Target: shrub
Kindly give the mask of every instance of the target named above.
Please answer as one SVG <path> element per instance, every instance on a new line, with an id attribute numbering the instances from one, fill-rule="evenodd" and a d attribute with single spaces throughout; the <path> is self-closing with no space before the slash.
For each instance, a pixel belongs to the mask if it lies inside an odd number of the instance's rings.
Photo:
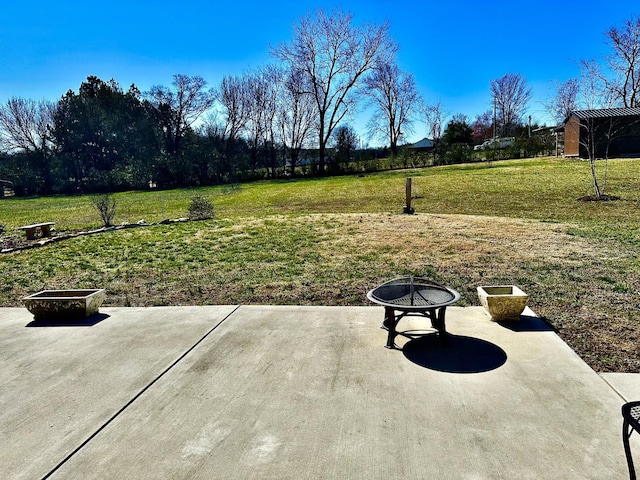
<path id="1" fill-rule="evenodd" d="M 439 164 L 443 165 L 454 164 L 458 164 L 467 162 L 471 160 L 473 151 L 469 146 L 465 144 L 458 143 L 456 144 L 448 145 L 444 148 L 440 157 L 439 158 Z"/>
<path id="2" fill-rule="evenodd" d="M 199 220 L 210 219 L 214 217 L 214 208 L 210 200 L 201 196 L 195 196 L 191 198 L 191 202 L 188 209 L 188 215 L 191 220 Z"/>
<path id="3" fill-rule="evenodd" d="M 112 222 L 115 215 L 116 205 L 116 201 L 111 194 L 106 193 L 93 197 L 92 201 L 95 208 L 98 212 L 105 227 L 113 226 Z"/>

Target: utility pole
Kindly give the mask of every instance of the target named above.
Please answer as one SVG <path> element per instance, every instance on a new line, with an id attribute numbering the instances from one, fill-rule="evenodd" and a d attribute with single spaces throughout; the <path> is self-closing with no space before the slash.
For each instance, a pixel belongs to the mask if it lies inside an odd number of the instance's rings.
<path id="1" fill-rule="evenodd" d="M 493 102 L 493 138 L 495 142 L 496 136 L 496 99 L 494 95 Z"/>

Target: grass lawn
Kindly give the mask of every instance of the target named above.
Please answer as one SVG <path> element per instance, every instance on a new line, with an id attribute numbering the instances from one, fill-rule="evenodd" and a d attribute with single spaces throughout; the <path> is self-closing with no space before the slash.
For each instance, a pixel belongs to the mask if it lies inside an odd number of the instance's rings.
<path id="1" fill-rule="evenodd" d="M 157 221 L 185 216 L 191 195 L 208 196 L 216 208 L 216 219 L 114 231 L 72 239 L 39 248 L 1 255 L 0 306 L 20 306 L 22 297 L 41 289 L 107 287 L 107 305 L 249 304 L 254 303 L 348 305 L 367 305 L 366 291 L 384 281 L 404 274 L 427 275 L 462 292 L 462 304 L 477 305 L 476 285 L 515 283 L 530 295 L 530 307 L 555 327 L 560 335 L 596 370 L 640 372 L 639 260 L 640 234 L 640 159 L 608 161 L 607 193 L 621 197 L 619 201 L 594 203 L 577 200 L 593 191 L 587 162 L 549 158 L 496 162 L 489 168 L 482 163 L 356 176 L 246 184 L 239 186 L 166 191 L 117 193 L 116 222 Z M 4 243 L 23 235 L 15 230 L 22 224 L 55 220 L 58 233 L 98 227 L 100 222 L 88 196 L 0 200 L 0 223 L 5 225 Z M 413 176 L 415 215 L 402 215 L 405 179 Z"/>

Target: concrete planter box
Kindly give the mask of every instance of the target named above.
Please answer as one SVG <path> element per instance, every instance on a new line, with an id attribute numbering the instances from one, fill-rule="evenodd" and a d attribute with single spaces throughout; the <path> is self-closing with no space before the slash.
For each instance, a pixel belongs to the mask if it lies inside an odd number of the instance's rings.
<path id="1" fill-rule="evenodd" d="M 27 296 L 23 300 L 27 309 L 34 315 L 35 319 L 40 320 L 83 319 L 97 313 L 105 297 L 105 289 L 88 289 L 84 290 L 46 290 Z"/>
<path id="2" fill-rule="evenodd" d="M 509 285 L 507 286 L 483 286 L 477 287 L 478 296 L 480 301 L 486 312 L 493 321 L 520 320 L 520 315 L 526 307 L 529 296 L 516 286 Z"/>

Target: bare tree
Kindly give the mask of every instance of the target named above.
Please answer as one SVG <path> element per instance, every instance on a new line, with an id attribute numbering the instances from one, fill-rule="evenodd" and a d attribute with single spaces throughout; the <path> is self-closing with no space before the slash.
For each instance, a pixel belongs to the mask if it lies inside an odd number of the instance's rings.
<path id="1" fill-rule="evenodd" d="M 309 142 L 315 117 L 317 116 L 314 99 L 310 94 L 304 93 L 310 89 L 304 87 L 305 77 L 300 71 L 293 70 L 285 74 L 283 80 L 283 87 L 278 105 L 277 122 L 280 140 L 289 154 L 290 166 L 290 174 L 295 177 L 295 171 L 302 148 Z"/>
<path id="2" fill-rule="evenodd" d="M 115 216 L 116 208 L 117 204 L 115 199 L 112 195 L 108 193 L 103 193 L 105 194 L 98 195 L 92 198 L 92 202 L 94 207 L 100 216 L 103 223 L 104 227 L 109 227 L 113 225 L 113 220 Z"/>
<path id="3" fill-rule="evenodd" d="M 276 176 L 276 170 L 279 166 L 278 155 L 278 149 L 276 145 L 277 139 L 277 120 L 279 103 L 283 88 L 282 80 L 283 72 L 278 66 L 268 65 L 262 69 L 261 75 L 266 83 L 266 91 L 265 112 L 263 116 L 264 127 L 263 130 L 263 142 L 265 147 L 267 169 L 270 169 L 272 178 Z"/>
<path id="4" fill-rule="evenodd" d="M 217 114 L 208 120 L 208 131 L 220 137 L 221 141 L 221 158 L 222 169 L 228 174 L 230 179 L 235 178 L 238 162 L 237 152 L 240 145 L 239 141 L 248 121 L 250 107 L 247 102 L 247 83 L 245 77 L 237 76 L 224 76 L 216 90 L 216 98 L 220 107 L 222 119 L 218 122 Z"/>
<path id="5" fill-rule="evenodd" d="M 413 75 L 401 71 L 396 64 L 389 61 L 379 61 L 369 77 L 365 77 L 364 86 L 376 111 L 369 124 L 371 136 L 380 135 L 388 140 L 392 154 L 397 155 L 398 149 L 397 145 L 400 139 L 411 130 L 414 115 L 419 105 L 420 98 L 416 88 Z"/>
<path id="6" fill-rule="evenodd" d="M 634 116 L 629 114 L 623 109 L 596 109 L 594 110 L 575 111 L 565 126 L 565 132 L 577 140 L 578 144 L 586 154 L 589 161 L 594 191 L 593 199 L 600 200 L 605 197 L 608 167 L 608 160 L 612 145 L 615 141 L 620 140 L 629 135 L 631 131 L 639 122 Z M 604 171 L 599 178 L 597 164 L 599 159 L 604 159 Z"/>
<path id="7" fill-rule="evenodd" d="M 270 126 L 268 125 L 269 109 L 271 108 L 272 98 L 270 90 L 271 86 L 269 80 L 263 72 L 248 73 L 244 77 L 244 90 L 247 121 L 244 128 L 248 142 L 252 172 L 255 173 L 258 163 L 259 152 L 263 149 L 265 137 L 267 136 Z"/>
<path id="8" fill-rule="evenodd" d="M 424 103 L 422 105 L 422 110 L 423 116 L 427 129 L 427 135 L 430 136 L 434 146 L 433 152 L 434 160 L 435 161 L 438 151 L 442 142 L 442 138 L 443 134 L 445 121 L 448 115 L 443 109 L 440 100 L 436 103 L 431 105 Z"/>
<path id="9" fill-rule="evenodd" d="M 328 14 L 320 8 L 313 17 L 309 14 L 302 18 L 294 28 L 294 37 L 290 43 L 282 44 L 272 50 L 274 56 L 288 64 L 291 69 L 302 72 L 307 78 L 305 82 L 315 102 L 318 116 L 317 126 L 319 153 L 319 170 L 324 171 L 324 160 L 327 143 L 334 129 L 350 110 L 354 109 L 356 88 L 364 75 L 373 68 L 379 59 L 387 58 L 395 52 L 396 46 L 389 38 L 389 26 L 387 22 L 380 26 L 372 25 L 354 26 L 352 14 L 335 10 Z"/>
<path id="10" fill-rule="evenodd" d="M 161 124 L 167 150 L 171 155 L 178 155 L 181 151 L 183 138 L 195 121 L 213 105 L 215 98 L 213 90 L 205 90 L 207 83 L 202 77 L 196 76 L 191 77 L 183 74 L 176 74 L 172 83 L 173 89 L 162 86 L 153 86 L 147 95 L 161 114 Z"/>
<path id="11" fill-rule="evenodd" d="M 217 100 L 222 106 L 224 117 L 224 122 L 223 135 L 226 140 L 234 141 L 238 139 L 248 120 L 248 111 L 249 107 L 246 103 L 246 83 L 242 77 L 230 76 L 224 76 L 216 93 Z"/>
<path id="12" fill-rule="evenodd" d="M 41 152 L 51 147 L 51 128 L 56 104 L 46 101 L 37 101 L 13 97 L 4 105 L 0 106 L 0 140 L 5 150 L 9 152 L 17 151 L 28 152 Z"/>
<path id="13" fill-rule="evenodd" d="M 490 88 L 497 116 L 497 120 L 501 126 L 503 136 L 512 133 L 514 129 L 521 120 L 531 96 L 531 89 L 527 87 L 525 78 L 518 74 L 509 73 L 500 78 L 491 80 L 490 84 Z"/>
<path id="14" fill-rule="evenodd" d="M 587 110 L 574 112 L 573 118 L 565 123 L 565 143 L 568 139 L 567 135 L 571 135 L 586 154 L 590 165 L 590 170 L 594 192 L 593 198 L 597 201 L 607 197 L 605 193 L 607 180 L 609 150 L 612 142 L 625 134 L 625 122 L 618 117 L 612 118 L 610 110 L 621 103 L 621 98 L 618 92 L 607 78 L 601 74 L 600 66 L 595 61 L 582 61 L 582 75 L 578 88 L 578 97 L 577 103 Z M 604 172 L 600 175 L 597 167 L 599 158 L 604 158 Z"/>
<path id="15" fill-rule="evenodd" d="M 42 175 L 45 191 L 49 192 L 51 188 L 51 176 L 49 162 L 53 147 L 53 136 L 52 132 L 54 115 L 56 107 L 54 103 L 46 101 L 37 101 L 13 97 L 5 104 L 0 106 L 0 144 L 5 151 L 14 153 L 16 152 L 32 154 Z"/>
<path id="16" fill-rule="evenodd" d="M 604 66 L 593 60 L 582 60 L 582 65 L 587 74 L 601 83 L 603 88 L 613 95 L 617 104 L 627 108 L 640 107 L 640 16 L 634 15 L 619 28 L 614 26 L 605 32 L 605 40 L 613 52 L 604 58 Z"/>
<path id="17" fill-rule="evenodd" d="M 564 82 L 555 82 L 556 91 L 556 95 L 544 104 L 549 113 L 558 124 L 560 124 L 566 120 L 573 111 L 577 110 L 578 100 L 578 94 L 580 90 L 580 79 L 570 79 Z"/>
<path id="18" fill-rule="evenodd" d="M 230 133 L 243 131 L 247 139 L 252 169 L 254 173 L 259 165 L 261 157 L 266 160 L 265 164 L 271 171 L 272 176 L 275 176 L 277 152 L 275 146 L 276 118 L 282 82 L 280 70 L 276 66 L 268 65 L 256 71 L 246 73 L 243 77 L 234 82 L 223 81 L 223 86 L 221 100 L 227 114 L 227 126 Z"/>
<path id="19" fill-rule="evenodd" d="M 596 76 L 583 69 L 582 75 L 580 81 L 578 100 L 578 104 L 580 108 L 589 109 L 595 109 L 614 108 L 617 101 L 613 92 L 607 88 L 605 84 Z"/>

